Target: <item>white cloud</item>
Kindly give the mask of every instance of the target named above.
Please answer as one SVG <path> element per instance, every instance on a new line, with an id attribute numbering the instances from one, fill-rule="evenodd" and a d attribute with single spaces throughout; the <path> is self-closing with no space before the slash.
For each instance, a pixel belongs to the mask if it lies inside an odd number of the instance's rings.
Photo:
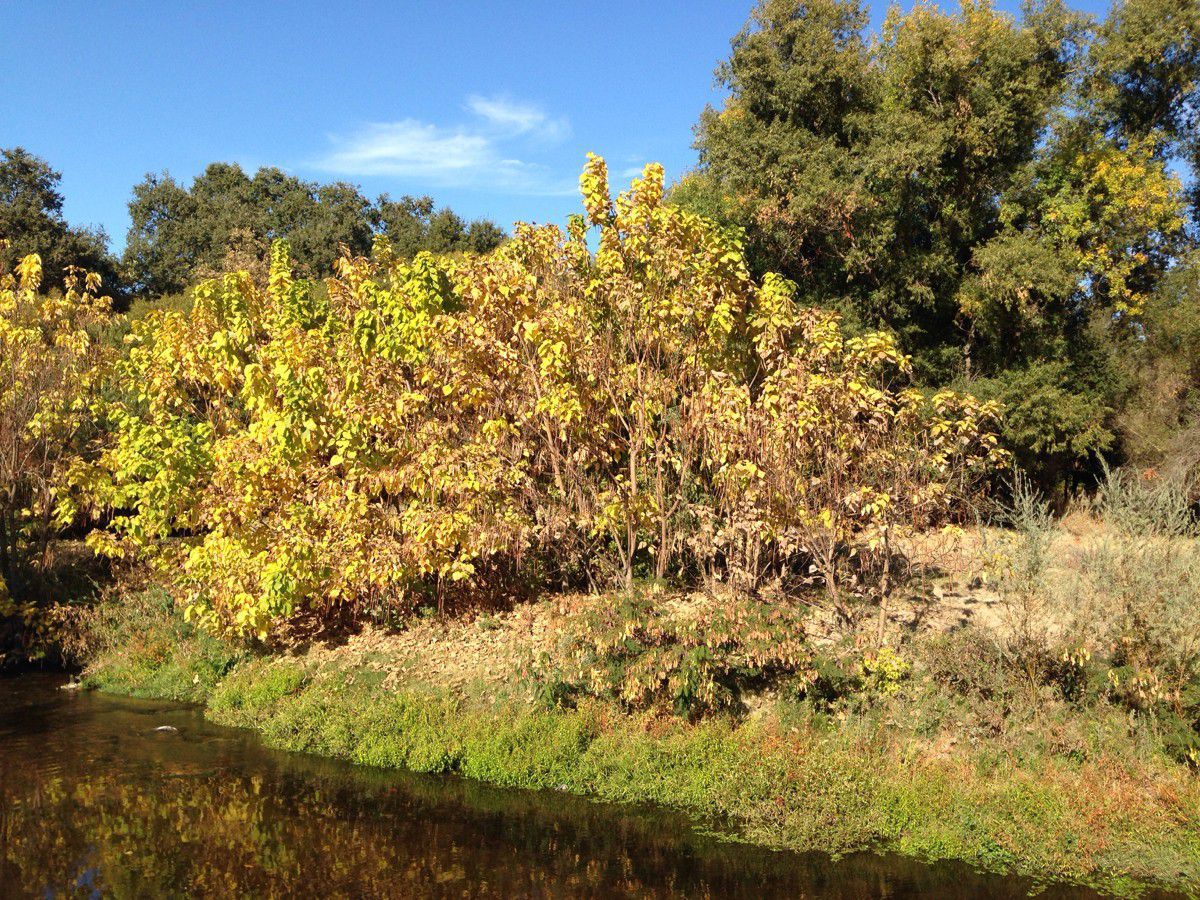
<path id="1" fill-rule="evenodd" d="M 330 152 L 313 164 L 318 169 L 350 177 L 393 176 L 417 179 L 437 185 L 460 187 L 484 187 L 535 194 L 567 194 L 575 192 L 574 179 L 555 178 L 545 166 L 520 159 L 515 151 L 536 150 L 563 137 L 570 129 L 565 120 L 552 118 L 532 104 L 501 98 L 469 97 L 466 108 L 477 120 L 456 126 L 439 125 L 411 118 L 368 124 L 347 135 L 330 135 Z"/>
<path id="2" fill-rule="evenodd" d="M 334 150 L 321 161 L 320 167 L 344 174 L 417 176 L 444 175 L 475 170 L 489 163 L 493 157 L 491 143 L 486 137 L 458 130 L 450 131 L 412 119 L 405 119 L 397 122 L 369 124 L 347 138 L 334 138 Z"/>
<path id="3" fill-rule="evenodd" d="M 498 130 L 513 134 L 532 134 L 546 141 L 559 140 L 569 132 L 569 125 L 565 120 L 552 118 L 535 105 L 502 97 L 485 97 L 474 95 L 467 100 L 467 109 Z"/>

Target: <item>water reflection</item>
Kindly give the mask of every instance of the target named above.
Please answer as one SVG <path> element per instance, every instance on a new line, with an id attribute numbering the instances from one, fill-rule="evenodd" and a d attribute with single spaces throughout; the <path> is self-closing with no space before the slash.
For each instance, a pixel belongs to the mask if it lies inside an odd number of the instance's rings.
<path id="1" fill-rule="evenodd" d="M 25 676 L 0 681 L 0 894 L 7 896 L 606 897 L 1020 897 L 1029 892 L 1029 883 L 976 875 L 959 866 L 927 866 L 892 858 L 865 856 L 834 863 L 822 857 L 775 853 L 723 842 L 700 834 L 680 817 L 657 810 L 596 804 L 563 795 L 499 790 L 468 781 L 372 770 L 262 749 L 249 735 L 208 725 L 193 709 L 58 691 L 58 679 Z M 1046 896 L 1083 897 L 1089 892 L 1054 889 Z"/>

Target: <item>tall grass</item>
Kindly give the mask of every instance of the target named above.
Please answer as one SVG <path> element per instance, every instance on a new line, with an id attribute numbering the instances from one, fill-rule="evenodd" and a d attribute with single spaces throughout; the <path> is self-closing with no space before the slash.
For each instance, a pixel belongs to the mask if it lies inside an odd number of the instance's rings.
<path id="1" fill-rule="evenodd" d="M 1093 502 L 1099 517 L 1123 535 L 1136 538 L 1151 536 L 1170 537 L 1200 537 L 1200 521 L 1196 507 L 1197 482 L 1194 476 L 1163 478 L 1152 472 L 1141 473 L 1128 469 L 1113 469 L 1105 465 Z"/>
<path id="2" fill-rule="evenodd" d="M 1050 686 L 1073 702 L 1111 705 L 1148 724 L 1170 756 L 1200 767 L 1200 538 L 1190 484 L 1184 480 L 1161 479 L 1126 470 L 1107 469 L 1089 508 L 1096 522 L 1083 536 L 1070 534 L 1054 522 L 1045 503 L 1019 478 L 1015 484 L 1004 557 L 998 581 L 1004 626 L 995 637 L 1010 659 L 1026 672 L 1032 686 Z"/>
<path id="3" fill-rule="evenodd" d="M 81 637 L 76 652 L 88 660 L 83 677 L 86 684 L 106 691 L 134 696 L 197 702 L 202 702 L 242 656 L 244 652 L 198 629 L 184 619 L 170 595 L 158 586 L 143 591 L 131 592 L 97 606 L 83 615 L 76 627 Z"/>

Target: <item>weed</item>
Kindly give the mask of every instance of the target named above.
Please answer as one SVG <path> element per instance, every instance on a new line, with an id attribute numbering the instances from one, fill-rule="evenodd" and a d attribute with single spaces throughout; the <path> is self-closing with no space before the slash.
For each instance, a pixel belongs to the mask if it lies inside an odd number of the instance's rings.
<path id="1" fill-rule="evenodd" d="M 77 626 L 84 634 L 82 640 L 88 647 L 89 660 L 84 673 L 85 684 L 115 693 L 195 702 L 204 700 L 244 653 L 185 622 L 169 595 L 160 588 L 151 587 L 99 605 L 83 615 Z"/>

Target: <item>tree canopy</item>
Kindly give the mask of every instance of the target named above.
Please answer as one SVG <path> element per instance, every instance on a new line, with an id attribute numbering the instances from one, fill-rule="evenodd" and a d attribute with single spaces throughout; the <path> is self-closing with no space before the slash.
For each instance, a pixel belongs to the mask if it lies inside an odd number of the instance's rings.
<path id="1" fill-rule="evenodd" d="M 70 226 L 63 215 L 64 198 L 60 190 L 61 175 L 44 160 L 20 147 L 0 150 L 0 243 L 0 271 L 10 272 L 22 258 L 34 253 L 41 254 L 47 284 L 61 287 L 67 266 L 77 266 L 101 275 L 107 292 L 118 292 L 115 261 L 108 252 L 106 234 L 100 229 Z"/>
<path id="2" fill-rule="evenodd" d="M 506 237 L 499 227 L 486 219 L 468 223 L 448 208 L 436 208 L 431 197 L 404 197 L 395 201 L 385 194 L 373 202 L 346 181 L 323 184 L 302 180 L 277 168 L 261 168 L 251 177 L 238 164 L 213 163 L 187 188 L 168 174 L 151 174 L 134 187 L 129 207 L 132 222 L 123 261 L 128 279 L 140 294 L 153 296 L 179 292 L 199 275 L 219 272 L 229 255 L 248 250 L 264 262 L 270 241 L 286 237 L 301 270 L 317 276 L 329 275 L 342 245 L 358 256 L 369 251 L 375 234 L 387 235 L 400 255 L 410 257 L 424 249 L 446 253 L 469 250 L 486 253 Z"/>
<path id="3" fill-rule="evenodd" d="M 753 266 L 758 271 L 778 270 L 796 282 L 802 303 L 839 308 L 860 328 L 887 328 L 898 336 L 925 384 L 976 383 L 982 392 L 1019 396 L 1030 417 L 1009 435 L 1017 452 L 1052 460 L 1055 478 L 1114 446 L 1115 415 L 1150 320 L 1144 315 L 1168 273 L 1185 263 L 1196 236 L 1188 231 L 1188 184 L 1196 184 L 1200 8 L 1193 0 L 1125 0 L 1100 24 L 1054 0 L 1031 1 L 1017 18 L 998 12 L 985 0 L 965 0 L 955 12 L 920 3 L 908 14 L 893 8 L 878 34 L 867 33 L 868 11 L 862 0 L 760 0 L 716 75 L 730 93 L 721 108 L 705 109 L 696 130 L 701 164 L 672 190 L 673 202 L 744 227 Z"/>

